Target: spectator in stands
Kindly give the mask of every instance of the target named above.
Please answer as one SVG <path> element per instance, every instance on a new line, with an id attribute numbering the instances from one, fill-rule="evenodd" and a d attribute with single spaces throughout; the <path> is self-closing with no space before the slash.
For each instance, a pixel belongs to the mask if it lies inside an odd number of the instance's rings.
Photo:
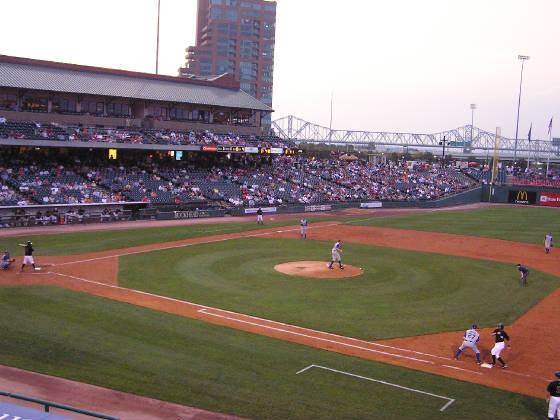
<path id="1" fill-rule="evenodd" d="M 78 209 L 77 216 L 78 223 L 84 223 L 85 215 L 85 210 L 83 208 L 79 208 L 81 209 Z"/>

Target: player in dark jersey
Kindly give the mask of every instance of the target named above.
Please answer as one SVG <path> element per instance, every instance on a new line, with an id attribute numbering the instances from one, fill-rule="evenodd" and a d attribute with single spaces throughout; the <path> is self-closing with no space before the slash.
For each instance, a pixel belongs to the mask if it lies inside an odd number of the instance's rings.
<path id="1" fill-rule="evenodd" d="M 34 249 L 31 241 L 29 241 L 25 244 L 19 244 L 19 245 L 24 247 L 24 258 L 22 263 L 21 270 L 23 273 L 24 268 L 27 263 L 31 264 L 34 270 L 36 270 L 35 263 L 34 265 L 33 253 Z"/>
<path id="2" fill-rule="evenodd" d="M 516 265 L 520 273 L 522 281 L 522 286 L 526 286 L 527 282 L 527 277 L 529 273 L 529 269 L 519 264 Z"/>
<path id="3" fill-rule="evenodd" d="M 555 380 L 550 382 L 547 388 L 547 392 L 550 394 L 547 397 L 547 401 L 549 402 L 548 411 L 548 419 L 554 420 L 556 414 L 556 419 L 560 419 L 560 380 Z M 556 378 L 560 379 L 560 371 L 555 373 Z"/>
<path id="4" fill-rule="evenodd" d="M 504 329 L 504 325 L 500 323 L 498 327 L 490 334 L 495 336 L 495 344 L 491 351 L 492 359 L 492 366 L 495 366 L 496 362 L 496 359 L 498 359 L 502 365 L 502 368 L 507 368 L 507 364 L 505 362 L 500 356 L 501 353 L 505 346 L 505 342 L 508 341 L 508 348 L 511 348 L 510 342 L 510 338 Z"/>

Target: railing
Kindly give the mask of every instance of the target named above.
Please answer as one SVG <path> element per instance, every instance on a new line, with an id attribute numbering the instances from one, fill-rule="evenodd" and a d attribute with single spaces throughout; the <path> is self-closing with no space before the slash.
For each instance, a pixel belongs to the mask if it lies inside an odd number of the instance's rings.
<path id="1" fill-rule="evenodd" d="M 44 411 L 49 413 L 50 407 L 57 408 L 82 414 L 90 416 L 110 420 L 120 420 L 117 418 L 89 411 L 56 403 L 44 400 L 33 398 L 11 393 L 4 392 L 0 391 L 0 395 L 12 398 L 40 404 L 44 406 Z"/>

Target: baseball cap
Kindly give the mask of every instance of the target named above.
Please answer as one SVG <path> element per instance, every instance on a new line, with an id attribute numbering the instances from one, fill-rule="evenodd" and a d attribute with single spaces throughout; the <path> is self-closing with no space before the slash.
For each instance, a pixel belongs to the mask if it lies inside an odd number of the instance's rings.
<path id="1" fill-rule="evenodd" d="M 27 241 L 27 244 L 31 245 L 33 243 L 31 241 Z"/>
<path id="2" fill-rule="evenodd" d="M 478 325 L 477 324 L 473 324 L 472 327 L 473 329 L 477 329 L 478 327 Z"/>
<path id="3" fill-rule="evenodd" d="M 558 378 L 560 378 L 560 371 L 556 372 L 555 371 L 555 376 Z"/>

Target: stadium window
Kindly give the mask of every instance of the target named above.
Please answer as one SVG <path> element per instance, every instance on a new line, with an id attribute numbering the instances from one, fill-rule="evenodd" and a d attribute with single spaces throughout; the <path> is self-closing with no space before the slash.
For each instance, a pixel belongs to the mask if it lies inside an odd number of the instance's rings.
<path id="1" fill-rule="evenodd" d="M 97 102 L 96 105 L 96 114 L 101 115 L 105 114 L 104 113 L 104 103 L 102 102 Z"/>
<path id="2" fill-rule="evenodd" d="M 276 11 L 276 4 L 264 4 L 264 11 L 268 11 L 272 12 Z"/>
<path id="3" fill-rule="evenodd" d="M 52 105 L 53 109 L 54 112 L 65 113 L 72 113 L 76 112 L 76 101 L 71 99 L 65 98 L 54 98 L 53 101 Z"/>
<path id="4" fill-rule="evenodd" d="M 212 0 L 211 3 L 213 5 L 222 5 L 222 0 Z"/>
<path id="5" fill-rule="evenodd" d="M 8 110 L 17 110 L 17 106 L 18 100 L 17 95 L 13 94 L 0 94 L 0 108 Z"/>
<path id="6" fill-rule="evenodd" d="M 24 95 L 22 103 L 22 109 L 26 111 L 39 112 L 47 112 L 47 97 L 25 96 Z"/>

